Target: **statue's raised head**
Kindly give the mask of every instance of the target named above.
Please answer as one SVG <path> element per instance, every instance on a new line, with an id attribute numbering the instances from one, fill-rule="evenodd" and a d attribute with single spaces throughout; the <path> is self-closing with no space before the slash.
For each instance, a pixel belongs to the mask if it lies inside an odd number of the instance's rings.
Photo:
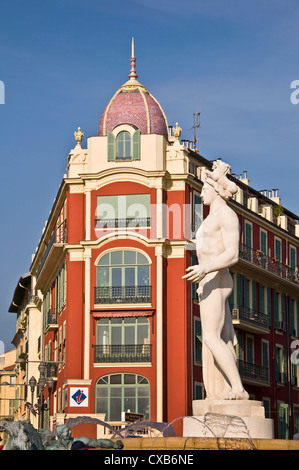
<path id="1" fill-rule="evenodd" d="M 203 180 L 204 184 L 208 184 L 213 187 L 216 192 L 224 199 L 227 200 L 234 196 L 237 193 L 238 189 L 237 185 L 226 176 L 226 175 L 231 173 L 231 168 L 228 164 L 221 161 L 221 160 L 217 160 L 213 162 L 212 171 L 205 169 L 203 176 Z"/>

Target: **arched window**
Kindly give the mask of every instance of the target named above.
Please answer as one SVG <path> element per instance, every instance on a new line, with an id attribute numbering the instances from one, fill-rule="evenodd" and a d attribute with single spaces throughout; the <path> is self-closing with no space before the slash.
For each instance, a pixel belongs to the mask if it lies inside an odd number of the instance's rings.
<path id="1" fill-rule="evenodd" d="M 102 256 L 99 261 L 97 267 L 97 282 L 95 298 L 95 303 L 147 303 L 151 301 L 150 270 L 149 262 L 145 255 L 139 252 L 131 250 L 119 250 L 109 252 Z"/>
<path id="2" fill-rule="evenodd" d="M 110 131 L 107 132 L 107 157 L 108 161 L 140 160 L 140 130 L 138 129 L 131 133 L 126 130 L 121 131 L 117 135 Z"/>
<path id="3" fill-rule="evenodd" d="M 116 144 L 116 159 L 119 160 L 126 160 L 131 159 L 132 155 L 131 148 L 131 137 L 130 133 L 126 131 L 122 131 L 117 135 Z"/>
<path id="4" fill-rule="evenodd" d="M 104 376 L 99 379 L 96 385 L 96 400 L 95 413 L 106 413 L 105 420 L 108 421 L 122 421 L 122 413 L 130 411 L 132 413 L 142 413 L 147 420 L 150 416 L 150 387 L 148 379 L 141 375 L 124 373 L 120 373 L 116 374 L 109 374 Z"/>

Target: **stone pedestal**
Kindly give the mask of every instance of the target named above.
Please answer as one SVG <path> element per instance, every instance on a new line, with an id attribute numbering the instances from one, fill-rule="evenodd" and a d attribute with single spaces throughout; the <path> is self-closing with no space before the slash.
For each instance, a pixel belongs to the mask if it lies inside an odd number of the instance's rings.
<path id="1" fill-rule="evenodd" d="M 262 402 L 251 400 L 228 400 L 207 399 L 203 400 L 193 400 L 193 415 L 189 417 L 185 417 L 183 423 L 183 437 L 216 437 L 239 438 L 274 439 L 273 419 L 265 418 L 265 411 Z"/>

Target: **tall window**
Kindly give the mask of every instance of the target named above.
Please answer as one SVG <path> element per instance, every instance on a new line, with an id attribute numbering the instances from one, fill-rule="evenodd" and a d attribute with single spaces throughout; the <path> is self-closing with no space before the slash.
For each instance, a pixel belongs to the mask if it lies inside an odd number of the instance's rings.
<path id="1" fill-rule="evenodd" d="M 122 413 L 129 411 L 133 413 L 142 413 L 147 420 L 150 416 L 150 386 L 148 381 L 144 376 L 135 374 L 122 373 L 120 374 L 111 374 L 101 377 L 96 384 L 96 413 L 106 413 L 105 421 L 122 421 Z"/>
<path id="2" fill-rule="evenodd" d="M 140 132 L 138 129 L 131 134 L 131 133 L 127 131 L 122 131 L 115 136 L 110 130 L 107 134 L 108 156 L 108 161 L 140 160 Z"/>
<path id="3" fill-rule="evenodd" d="M 96 228 L 103 228 L 146 227 L 150 225 L 150 194 L 132 194 L 128 195 L 120 195 L 98 196 L 97 201 L 97 211 Z"/>
<path id="4" fill-rule="evenodd" d="M 203 218 L 203 211 L 202 200 L 199 194 L 195 193 L 194 192 L 193 207 L 193 224 L 192 231 L 194 235 L 194 237 L 196 233 L 202 222 Z"/>
<path id="5" fill-rule="evenodd" d="M 295 300 L 291 298 L 288 298 L 289 317 L 289 331 L 291 335 L 295 335 L 296 334 L 295 321 Z"/>
<path id="6" fill-rule="evenodd" d="M 299 406 L 296 404 L 294 404 L 294 434 L 299 433 Z"/>
<path id="7" fill-rule="evenodd" d="M 116 158 L 119 160 L 124 160 L 131 159 L 131 136 L 129 132 L 123 131 L 118 134 L 116 141 Z"/>
<path id="8" fill-rule="evenodd" d="M 194 350 L 195 357 L 194 359 L 196 363 L 201 362 L 202 362 L 202 339 L 201 322 L 199 319 L 195 318 L 194 320 L 195 340 L 195 352 Z"/>
<path id="9" fill-rule="evenodd" d="M 111 303 L 116 302 L 131 303 L 129 302 L 138 303 L 150 302 L 150 267 L 148 259 L 142 253 L 130 250 L 120 250 L 106 253 L 99 261 L 97 267 L 97 272 L 96 303 Z"/>
<path id="10" fill-rule="evenodd" d="M 118 317 L 116 318 L 102 318 L 97 321 L 95 355 L 95 362 L 151 362 L 150 330 L 150 326 L 149 319 L 145 317 Z"/>
<path id="11" fill-rule="evenodd" d="M 246 335 L 246 361 L 249 363 L 253 364 L 254 362 L 254 339 L 252 336 Z"/>
<path id="12" fill-rule="evenodd" d="M 278 402 L 278 437 L 281 439 L 289 439 L 289 405 L 287 404 L 282 402 Z"/>
<path id="13" fill-rule="evenodd" d="M 281 294 L 275 291 L 274 290 L 273 298 L 274 320 L 274 328 L 282 330 L 285 330 L 285 318 L 286 314 L 285 311 L 285 307 L 286 299 L 285 294 Z"/>
<path id="14" fill-rule="evenodd" d="M 249 308 L 250 308 L 250 281 L 246 278 L 244 276 L 244 307 Z"/>
<path id="15" fill-rule="evenodd" d="M 242 332 L 237 331 L 236 334 L 237 338 L 236 351 L 236 355 L 238 360 L 243 361 L 244 359 L 244 353 L 243 340 L 243 336 Z"/>
<path id="16" fill-rule="evenodd" d="M 119 318 L 103 318 L 97 321 L 97 345 L 122 345 L 145 344 L 149 343 L 149 321 L 147 317 L 129 317 L 123 318 L 117 317 Z"/>
<path id="17" fill-rule="evenodd" d="M 265 255 L 269 254 L 267 252 L 267 232 L 261 229 L 260 232 L 260 249 L 263 254 Z"/>
<path id="18" fill-rule="evenodd" d="M 252 248 L 252 224 L 246 221 L 245 222 L 245 243 L 246 247 L 248 247 Z"/>
<path id="19" fill-rule="evenodd" d="M 46 293 L 44 297 L 43 307 L 44 323 L 44 329 L 46 329 L 48 325 L 49 324 L 56 323 L 56 311 L 52 312 L 51 303 L 52 298 L 51 291 L 51 287 Z"/>
<path id="20" fill-rule="evenodd" d="M 60 313 L 60 312 L 63 308 L 65 306 L 66 298 L 66 276 L 65 261 L 59 271 L 58 275 L 55 282 L 55 303 L 56 313 Z"/>
<path id="21" fill-rule="evenodd" d="M 272 290 L 269 286 L 267 289 L 267 309 L 268 321 L 268 325 L 271 326 L 272 324 L 272 307 L 273 309 L 272 300 Z"/>
<path id="22" fill-rule="evenodd" d="M 263 366 L 267 368 L 269 367 L 269 342 L 265 340 L 262 340 L 262 366 Z"/>
<path id="23" fill-rule="evenodd" d="M 282 383 L 286 383 L 287 379 L 286 358 L 286 350 L 281 346 L 276 344 L 275 349 L 275 377 L 276 381 Z"/>
<path id="24" fill-rule="evenodd" d="M 281 240 L 277 238 L 275 238 L 274 247 L 274 255 L 276 260 L 280 261 L 282 260 L 281 245 Z"/>
<path id="25" fill-rule="evenodd" d="M 261 284 L 259 282 L 258 286 L 259 292 L 259 312 L 263 314 L 265 314 L 265 287 Z"/>
<path id="26" fill-rule="evenodd" d="M 290 246 L 289 263 L 290 267 L 295 270 L 296 268 L 297 263 L 296 262 L 296 248 L 292 246 Z"/>

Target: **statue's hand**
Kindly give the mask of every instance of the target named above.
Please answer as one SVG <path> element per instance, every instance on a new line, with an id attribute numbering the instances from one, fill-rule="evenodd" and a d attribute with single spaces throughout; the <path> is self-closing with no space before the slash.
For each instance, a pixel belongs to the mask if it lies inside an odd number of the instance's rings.
<path id="1" fill-rule="evenodd" d="M 187 272 L 188 273 L 183 276 L 183 279 L 196 283 L 203 279 L 206 274 L 202 268 L 198 265 L 193 265 L 195 266 L 191 266 L 186 269 Z"/>

